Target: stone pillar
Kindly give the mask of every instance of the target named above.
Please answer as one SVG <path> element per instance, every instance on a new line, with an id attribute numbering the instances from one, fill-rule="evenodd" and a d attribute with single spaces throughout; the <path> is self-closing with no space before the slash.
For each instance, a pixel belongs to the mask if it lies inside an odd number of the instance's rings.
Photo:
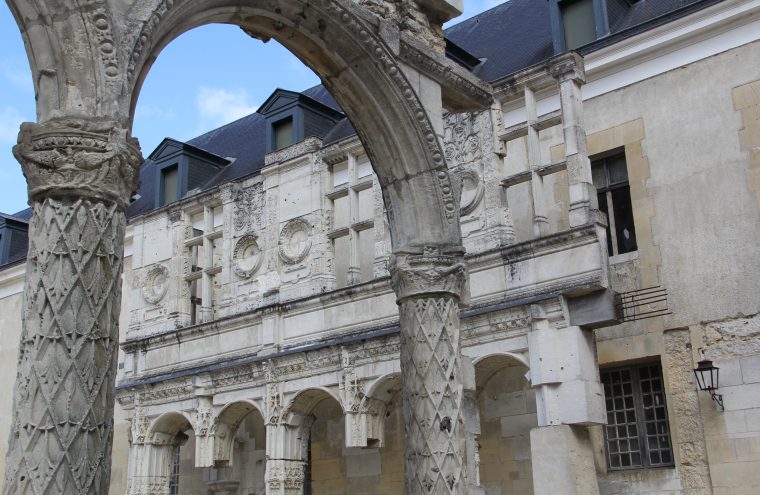
<path id="1" fill-rule="evenodd" d="M 694 382 L 693 369 L 697 366 L 693 359 L 693 349 L 689 328 L 667 329 L 663 335 L 665 352 L 663 354 L 663 373 L 666 380 L 671 424 L 674 430 L 672 435 L 677 452 L 680 477 L 684 493 L 696 495 L 712 495 L 713 492 L 703 423 L 698 394 Z"/>
<path id="2" fill-rule="evenodd" d="M 21 164 L 27 179 L 33 215 L 31 220 L 22 330 L 13 409 L 14 422 L 11 429 L 3 493 L 34 493 L 103 494 L 109 492 L 115 379 L 120 305 L 125 214 L 131 194 L 138 186 L 137 172 L 142 160 L 138 145 L 125 128 L 112 121 L 79 118 L 51 120 L 42 124 L 23 124 L 14 154 Z"/>
<path id="3" fill-rule="evenodd" d="M 281 423 L 277 424 L 270 423 L 266 425 L 267 436 L 266 447 L 267 452 L 265 481 L 267 495 L 303 495 L 308 457 L 308 444 L 314 417 L 299 417 L 300 424 L 294 425 Z"/>
<path id="4" fill-rule="evenodd" d="M 391 268 L 392 281 L 400 308 L 402 393 L 405 447 L 405 491 L 406 495 L 429 494 L 465 494 L 467 487 L 465 459 L 466 448 L 463 404 L 464 400 L 460 336 L 459 305 L 467 280 L 461 249 L 446 253 L 434 247 L 426 247 L 416 252 L 398 252 L 392 257 Z"/>
<path id="5" fill-rule="evenodd" d="M 589 437 L 588 426 L 604 424 L 606 418 L 603 389 L 600 382 L 594 342 L 593 331 L 576 326 L 556 328 L 539 306 L 532 306 L 532 326 L 529 335 L 530 369 L 531 384 L 536 390 L 538 428 L 531 430 L 531 451 L 534 491 L 535 495 L 593 495 L 599 493 L 593 458 L 593 448 Z"/>
<path id="6" fill-rule="evenodd" d="M 585 81 L 585 71 L 582 59 L 577 55 L 571 58 L 564 58 L 556 65 L 552 67 L 552 74 L 558 80 L 565 145 L 565 156 L 569 185 L 569 226 L 574 227 L 588 224 L 593 221 L 591 210 L 598 210 L 596 191 L 593 185 L 590 162 L 588 156 L 586 134 L 583 122 L 583 102 L 581 88 Z"/>

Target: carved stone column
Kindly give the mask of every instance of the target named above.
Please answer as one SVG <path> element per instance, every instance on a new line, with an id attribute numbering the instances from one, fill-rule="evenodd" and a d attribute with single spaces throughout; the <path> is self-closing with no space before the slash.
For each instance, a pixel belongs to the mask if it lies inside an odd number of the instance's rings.
<path id="1" fill-rule="evenodd" d="M 113 428 L 114 387 L 120 305 L 125 213 L 131 194 L 138 185 L 137 172 L 142 160 L 138 144 L 123 127 L 112 121 L 76 119 L 57 119 L 41 124 L 23 124 L 14 154 L 21 164 L 27 179 L 33 215 L 31 220 L 22 330 L 13 409 L 13 423 L 10 436 L 3 493 L 68 494 L 103 494 L 108 492 Z"/>
<path id="2" fill-rule="evenodd" d="M 406 495 L 431 494 L 466 494 L 465 445 L 464 400 L 460 336 L 459 305 L 467 279 L 461 249 L 444 254 L 437 248 L 426 248 L 417 253 L 395 253 L 391 265 L 391 276 L 400 309 L 402 390 L 405 446 L 405 491 Z"/>

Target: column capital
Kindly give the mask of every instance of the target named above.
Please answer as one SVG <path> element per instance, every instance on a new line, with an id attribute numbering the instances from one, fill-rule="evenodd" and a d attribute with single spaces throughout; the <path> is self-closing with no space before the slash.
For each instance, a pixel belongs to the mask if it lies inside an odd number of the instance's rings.
<path id="1" fill-rule="evenodd" d="M 428 296 L 435 294 L 449 294 L 464 300 L 466 295 L 467 270 L 464 260 L 464 249 L 458 248 L 443 252 L 437 247 L 426 246 L 418 251 L 408 251 L 398 252 L 391 256 L 390 270 L 392 284 L 397 296 L 397 302 L 400 303 L 409 298 Z"/>
<path id="2" fill-rule="evenodd" d="M 126 211 L 131 195 L 139 186 L 139 168 L 143 161 L 138 141 L 130 136 L 130 132 L 117 121 L 80 118 L 60 118 L 41 123 L 24 123 L 21 127 L 18 143 L 13 149 L 14 155 L 21 165 L 28 183 L 29 197 L 31 201 L 40 201 L 47 197 L 63 194 L 113 202 Z"/>
<path id="3" fill-rule="evenodd" d="M 585 66 L 583 58 L 576 52 L 569 52 L 549 60 L 550 66 L 550 74 L 561 83 L 570 80 L 582 85 L 586 83 L 585 70 Z"/>

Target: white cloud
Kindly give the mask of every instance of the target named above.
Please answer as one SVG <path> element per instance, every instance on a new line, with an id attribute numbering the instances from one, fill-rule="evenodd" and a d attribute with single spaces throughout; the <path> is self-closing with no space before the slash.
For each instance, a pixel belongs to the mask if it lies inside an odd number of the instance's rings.
<path id="1" fill-rule="evenodd" d="M 32 92 L 33 88 L 33 84 L 31 72 L 28 66 L 12 63 L 6 61 L 6 62 L 2 64 L 2 74 L 4 79 L 8 81 L 12 85 L 18 89 L 29 92 Z"/>
<path id="2" fill-rule="evenodd" d="M 135 119 L 171 120 L 177 117 L 171 108 L 167 108 L 146 104 L 139 104 L 139 102 L 135 112 Z"/>
<path id="3" fill-rule="evenodd" d="M 0 109 L 0 143 L 16 143 L 20 125 L 24 120 L 21 114 L 13 107 L 4 107 Z"/>
<path id="4" fill-rule="evenodd" d="M 222 88 L 211 88 L 203 86 L 198 89 L 196 102 L 199 114 L 203 122 L 203 127 L 207 129 L 211 129 L 228 123 L 250 114 L 256 111 L 258 107 L 251 104 L 248 92 L 244 89 L 230 90 Z"/>

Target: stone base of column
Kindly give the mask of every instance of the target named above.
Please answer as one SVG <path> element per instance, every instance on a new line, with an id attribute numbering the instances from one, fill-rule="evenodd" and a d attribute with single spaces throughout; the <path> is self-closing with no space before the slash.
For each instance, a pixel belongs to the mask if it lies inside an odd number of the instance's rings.
<path id="1" fill-rule="evenodd" d="M 291 460 L 267 459 L 265 481 L 266 479 L 266 495 L 303 495 L 303 491 L 305 479 L 305 464 L 303 461 Z"/>
<path id="2" fill-rule="evenodd" d="M 588 429 L 580 426 L 557 425 L 536 428 L 532 429 L 530 435 L 534 491 L 534 495 L 598 495 L 599 491 L 593 455 L 593 450 Z"/>

